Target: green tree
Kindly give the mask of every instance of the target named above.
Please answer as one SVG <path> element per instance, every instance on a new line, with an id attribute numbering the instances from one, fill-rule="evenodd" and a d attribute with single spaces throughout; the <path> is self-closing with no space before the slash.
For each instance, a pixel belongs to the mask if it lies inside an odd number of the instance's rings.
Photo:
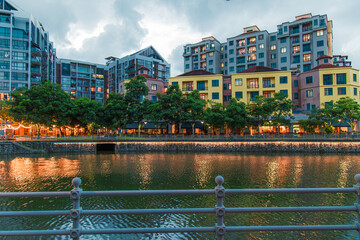
<path id="1" fill-rule="evenodd" d="M 15 121 L 35 124 L 38 132 L 38 137 L 40 134 L 40 126 L 52 127 L 54 125 L 60 128 L 60 133 L 62 127 L 69 124 L 68 114 L 70 107 L 70 95 L 63 91 L 59 85 L 53 84 L 47 81 L 42 85 L 33 85 L 29 90 L 19 89 L 11 93 L 12 100 L 11 102 L 12 108 L 9 110 L 9 114 L 13 117 Z"/>
<path id="2" fill-rule="evenodd" d="M 162 120 L 162 114 L 161 105 L 160 101 L 154 101 L 149 104 L 147 113 L 146 114 L 144 117 L 155 125 L 157 132 L 157 134 Z M 159 99 L 161 96 L 159 92 L 158 97 Z"/>
<path id="3" fill-rule="evenodd" d="M 192 133 L 194 136 L 195 130 L 195 124 L 196 120 L 203 120 L 204 110 L 206 103 L 203 99 L 201 99 L 198 89 L 193 91 L 189 93 L 191 94 L 187 94 L 184 100 L 182 120 L 186 122 L 190 122 L 192 126 Z"/>
<path id="4" fill-rule="evenodd" d="M 220 103 L 217 103 L 211 102 L 211 107 L 206 108 L 205 112 L 204 113 L 204 117 L 205 123 L 209 125 L 212 129 L 214 135 L 215 133 L 215 128 L 220 128 L 224 127 L 225 123 L 225 114 L 224 105 Z"/>
<path id="5" fill-rule="evenodd" d="M 0 120 L 3 120 L 3 122 L 11 122 L 12 120 L 11 116 L 9 114 L 9 109 L 11 108 L 11 104 L 10 101 L 6 100 L 0 100 Z"/>
<path id="6" fill-rule="evenodd" d="M 182 117 L 183 109 L 184 99 L 181 91 L 177 85 L 170 85 L 164 95 L 161 95 L 159 100 L 161 105 L 161 113 L 163 121 L 168 125 L 169 124 L 174 124 L 177 126 L 179 126 L 183 116 Z"/>
<path id="7" fill-rule="evenodd" d="M 289 126 L 291 123 L 291 119 L 293 119 L 292 111 L 293 107 L 293 103 L 291 99 L 289 99 L 284 93 L 278 92 L 280 93 L 275 93 L 273 98 L 268 99 L 269 102 L 270 100 L 270 104 L 272 111 L 271 120 L 273 121 L 277 128 L 277 132 L 280 133 L 280 126 L 282 125 Z"/>
<path id="8" fill-rule="evenodd" d="M 73 128 L 78 126 L 85 129 L 85 132 L 88 132 L 88 128 L 90 124 L 94 123 L 97 119 L 101 109 L 101 103 L 94 101 L 88 99 L 88 98 L 81 97 L 79 98 L 73 99 L 71 102 L 71 108 L 69 113 L 70 123 L 69 125 L 73 127 Z"/>
<path id="9" fill-rule="evenodd" d="M 360 107 L 358 103 L 353 99 L 349 97 L 344 97 L 342 98 L 341 98 L 335 103 L 333 107 L 334 115 L 337 120 L 339 120 L 343 121 L 347 123 L 351 126 L 351 131 L 353 134 L 355 127 L 355 121 L 360 119 Z"/>
<path id="10" fill-rule="evenodd" d="M 259 132 L 261 126 L 265 124 L 264 123 L 269 121 L 273 111 L 272 99 L 268 98 L 264 98 L 263 96 L 258 96 L 255 101 L 253 101 L 247 106 L 248 108 L 249 114 L 252 118 L 252 126 L 256 127 L 257 131 Z"/>
<path id="11" fill-rule="evenodd" d="M 225 108 L 225 121 L 226 125 L 230 128 L 232 133 L 235 133 L 236 129 L 242 129 L 242 130 L 249 125 L 248 112 L 247 107 L 246 109 L 246 104 L 233 98 L 231 98 L 228 105 Z"/>
<path id="12" fill-rule="evenodd" d="M 140 132 L 141 124 L 144 119 L 147 110 L 147 106 L 150 105 L 148 99 L 141 100 L 148 95 L 149 90 L 146 84 L 146 78 L 143 76 L 138 76 L 129 80 L 129 82 L 125 83 L 125 87 L 126 91 L 125 96 L 125 101 L 127 105 L 127 119 L 129 123 L 137 122 L 138 126 L 138 134 L 140 137 Z"/>
<path id="13" fill-rule="evenodd" d="M 113 131 L 115 131 L 124 128 L 127 122 L 127 105 L 124 99 L 124 96 L 119 94 L 111 93 L 106 101 L 104 108 L 100 108 L 98 116 L 97 123 L 98 124 L 107 128 Z"/>

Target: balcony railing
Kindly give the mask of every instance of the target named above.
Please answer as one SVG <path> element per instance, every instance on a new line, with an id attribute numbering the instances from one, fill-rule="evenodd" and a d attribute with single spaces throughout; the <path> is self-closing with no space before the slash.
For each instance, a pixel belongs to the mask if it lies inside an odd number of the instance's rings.
<path id="1" fill-rule="evenodd" d="M 197 90 L 200 91 L 207 91 L 208 89 L 208 87 L 198 87 Z"/>
<path id="2" fill-rule="evenodd" d="M 31 83 L 39 83 L 40 85 L 41 81 L 41 77 L 31 77 Z"/>
<path id="3" fill-rule="evenodd" d="M 193 91 L 194 90 L 192 86 L 190 87 L 184 87 L 183 86 L 182 91 Z"/>
<path id="4" fill-rule="evenodd" d="M 63 197 L 70 198 L 72 202 L 72 210 L 49 210 L 19 211 L 0 211 L 0 217 L 23 217 L 52 216 L 56 217 L 63 216 L 69 216 L 73 226 L 67 229 L 45 230 L 0 230 L 0 236 L 4 237 L 23 236 L 54 236 L 59 235 L 68 236 L 73 239 L 78 239 L 83 235 L 107 234 L 178 233 L 213 233 L 219 240 L 223 240 L 228 232 L 282 231 L 317 231 L 330 230 L 357 231 L 360 237 L 359 226 L 360 219 L 354 219 L 354 224 L 344 225 L 303 225 L 300 221 L 299 225 L 255 226 L 225 226 L 225 219 L 228 213 L 248 214 L 257 213 L 269 213 L 291 212 L 295 213 L 316 212 L 353 212 L 356 217 L 359 211 L 360 198 L 358 196 L 360 192 L 360 174 L 355 175 L 356 184 L 352 187 L 340 188 L 297 188 L 249 189 L 226 189 L 223 187 L 224 179 L 221 175 L 214 178 L 217 185 L 214 189 L 164 190 L 134 190 L 112 191 L 83 191 L 80 187 L 81 183 L 81 179 L 76 177 L 72 181 L 73 189 L 69 191 L 39 192 L 4 192 L 0 193 L 0 199 L 9 198 L 44 198 Z M 81 226 L 81 217 L 97 215 L 101 216 L 116 215 L 120 216 L 125 215 L 174 214 L 215 214 L 217 223 L 212 226 L 189 227 L 179 226 L 170 228 L 166 227 L 140 228 L 104 228 L 90 229 Z M 89 210 L 81 208 L 81 199 L 89 197 L 102 197 L 106 196 L 117 197 L 140 196 L 163 196 L 166 195 L 170 196 L 189 195 L 213 195 L 216 200 L 216 205 L 212 208 L 174 208 L 170 209 L 166 208 L 142 209 L 121 209 Z M 225 207 L 224 200 L 226 195 L 250 195 L 261 194 L 266 196 L 270 194 L 317 194 L 315 193 L 328 194 L 345 194 L 353 193 L 357 198 L 357 203 L 351 206 L 321 206 L 273 207 Z"/>
<path id="5" fill-rule="evenodd" d="M 275 88 L 275 84 L 263 84 L 263 88 Z"/>
<path id="6" fill-rule="evenodd" d="M 250 89 L 258 89 L 259 87 L 259 85 L 247 85 L 247 88 Z"/>

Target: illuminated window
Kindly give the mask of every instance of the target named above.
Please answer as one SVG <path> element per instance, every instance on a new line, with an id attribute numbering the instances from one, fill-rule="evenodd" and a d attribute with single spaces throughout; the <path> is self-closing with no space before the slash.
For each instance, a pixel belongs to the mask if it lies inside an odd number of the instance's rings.
<path id="1" fill-rule="evenodd" d="M 276 50 L 276 45 L 271 45 L 270 48 L 270 50 Z"/>
<path id="2" fill-rule="evenodd" d="M 311 61 L 311 54 L 304 54 L 303 56 L 303 60 L 304 62 L 308 62 Z"/>
<path id="3" fill-rule="evenodd" d="M 242 48 L 238 50 L 238 55 L 242 55 L 245 54 L 245 48 Z"/>
<path id="4" fill-rule="evenodd" d="M 323 30 L 319 30 L 318 32 L 317 30 L 317 34 L 316 32 L 317 36 L 323 36 Z"/>
<path id="5" fill-rule="evenodd" d="M 308 98 L 312 98 L 314 96 L 313 91 L 313 89 L 309 90 L 306 90 L 306 97 Z"/>
<path id="6" fill-rule="evenodd" d="M 237 45 L 240 46 L 245 46 L 245 39 L 240 39 L 242 40 L 239 40 Z"/>
<path id="7" fill-rule="evenodd" d="M 213 56 L 213 53 L 215 52 L 210 52 L 209 55 L 209 57 Z"/>
<path id="8" fill-rule="evenodd" d="M 271 98 L 271 92 L 267 91 L 264 91 L 263 93 L 263 97 L 266 98 Z"/>
<path id="9" fill-rule="evenodd" d="M 251 53 L 256 52 L 256 47 L 254 46 L 250 47 L 248 47 L 248 53 Z"/>
<path id="10" fill-rule="evenodd" d="M 281 49 L 281 53 L 286 53 L 286 47 L 282 47 Z"/>
<path id="11" fill-rule="evenodd" d="M 157 84 L 151 84 L 151 90 L 153 91 L 157 91 Z"/>
<path id="12" fill-rule="evenodd" d="M 294 46 L 293 49 L 293 53 L 295 54 L 300 52 L 300 46 Z"/>
<path id="13" fill-rule="evenodd" d="M 259 44 L 259 49 L 263 49 L 264 48 L 264 44 Z"/>
<path id="14" fill-rule="evenodd" d="M 304 35 L 303 36 L 303 40 L 304 42 L 309 41 L 310 41 L 310 34 L 306 34 Z"/>

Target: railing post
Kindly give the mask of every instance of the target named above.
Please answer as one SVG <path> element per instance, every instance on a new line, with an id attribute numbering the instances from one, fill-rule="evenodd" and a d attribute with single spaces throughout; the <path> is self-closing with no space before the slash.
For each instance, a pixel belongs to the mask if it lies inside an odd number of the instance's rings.
<path id="1" fill-rule="evenodd" d="M 354 178 L 357 183 L 354 187 L 355 188 L 357 193 L 356 192 L 357 196 L 357 203 L 355 203 L 355 205 L 357 209 L 357 217 L 358 221 L 357 225 L 358 229 L 359 237 L 360 240 L 360 174 L 356 174 Z"/>
<path id="2" fill-rule="evenodd" d="M 70 231 L 70 237 L 75 240 L 79 240 L 80 234 L 81 236 L 80 225 L 80 219 L 82 207 L 81 209 L 80 205 L 80 201 L 82 190 L 78 187 L 81 183 L 81 179 L 77 177 L 76 177 L 72 179 L 72 184 L 74 187 L 70 193 L 70 197 L 73 201 L 73 207 L 70 211 L 70 216 L 73 222 L 73 226 L 71 230 Z"/>
<path id="3" fill-rule="evenodd" d="M 224 178 L 221 176 L 217 176 L 215 180 L 215 181 L 217 184 L 217 186 L 215 188 L 215 194 L 217 198 L 216 213 L 217 218 L 216 231 L 217 239 L 219 240 L 223 240 L 226 232 L 226 229 L 224 223 L 225 208 L 223 204 L 223 199 L 225 195 L 225 190 L 223 186 L 222 185 L 224 182 Z"/>

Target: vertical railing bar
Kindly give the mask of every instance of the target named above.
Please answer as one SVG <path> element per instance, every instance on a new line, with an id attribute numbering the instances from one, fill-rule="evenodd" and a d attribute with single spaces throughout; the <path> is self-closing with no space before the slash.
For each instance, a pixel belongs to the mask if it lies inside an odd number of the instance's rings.
<path id="1" fill-rule="evenodd" d="M 224 236 L 226 232 L 226 229 L 224 223 L 225 208 L 223 204 L 223 199 L 225 195 L 225 190 L 223 186 L 224 180 L 225 179 L 221 176 L 217 176 L 215 179 L 217 185 L 215 188 L 215 193 L 217 198 L 216 213 L 217 218 L 216 231 L 217 239 L 220 240 L 224 240 Z"/>
<path id="2" fill-rule="evenodd" d="M 354 187 L 355 188 L 357 193 L 356 192 L 357 196 L 357 203 L 355 203 L 355 205 L 357 209 L 357 217 L 358 221 L 356 225 L 357 225 L 358 229 L 359 239 L 360 240 L 360 174 L 356 174 L 354 178 L 357 183 Z"/>
<path id="3" fill-rule="evenodd" d="M 73 207 L 70 211 L 70 216 L 73 222 L 73 226 L 71 230 L 70 231 L 70 237 L 75 240 L 79 240 L 81 234 L 80 223 L 81 210 L 82 210 L 80 206 L 80 200 L 82 191 L 79 187 L 81 183 L 81 179 L 77 177 L 76 177 L 72 179 L 72 184 L 74 187 L 70 193 L 70 197 L 73 201 Z"/>

